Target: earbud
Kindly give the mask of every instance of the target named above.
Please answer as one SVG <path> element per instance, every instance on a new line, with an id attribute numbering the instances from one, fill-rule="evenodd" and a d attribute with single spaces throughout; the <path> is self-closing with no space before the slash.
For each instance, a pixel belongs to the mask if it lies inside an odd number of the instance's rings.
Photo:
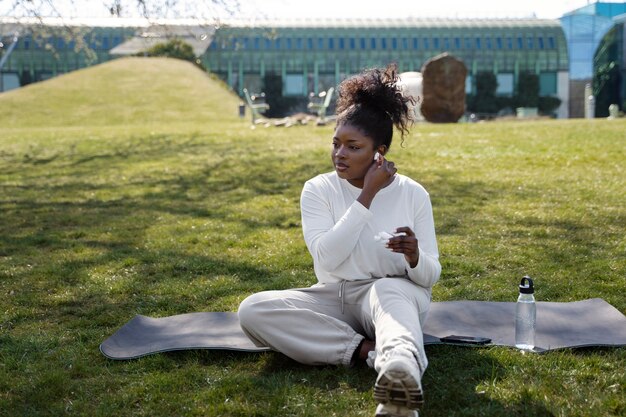
<path id="1" fill-rule="evenodd" d="M 379 152 L 377 151 L 374 156 L 374 161 L 378 162 L 378 161 L 380 157 L 381 156 Z"/>

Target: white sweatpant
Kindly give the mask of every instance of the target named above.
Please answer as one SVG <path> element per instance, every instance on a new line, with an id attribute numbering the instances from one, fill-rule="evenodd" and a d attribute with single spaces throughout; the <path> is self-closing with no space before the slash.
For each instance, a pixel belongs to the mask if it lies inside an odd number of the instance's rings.
<path id="1" fill-rule="evenodd" d="M 415 284 L 407 278 L 394 277 L 342 282 L 335 284 L 317 284 L 308 288 L 256 293 L 245 299 L 240 305 L 238 314 L 242 329 L 257 346 L 267 346 L 301 363 L 314 365 L 339 364 L 350 366 L 356 349 L 364 338 L 375 340 L 377 357 L 375 367 L 378 372 L 392 349 L 401 348 L 411 351 L 415 356 L 422 372 L 427 368 L 427 359 L 424 352 L 422 327 L 430 306 L 430 291 Z"/>

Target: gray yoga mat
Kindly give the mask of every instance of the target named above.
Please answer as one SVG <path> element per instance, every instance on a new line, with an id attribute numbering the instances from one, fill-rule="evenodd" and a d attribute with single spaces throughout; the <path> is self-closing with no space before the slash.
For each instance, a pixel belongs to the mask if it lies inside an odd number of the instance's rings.
<path id="1" fill-rule="evenodd" d="M 253 352 L 268 351 L 266 347 L 256 347 L 241 330 L 236 312 L 199 312 L 159 318 L 153 318 L 137 315 L 101 344 L 99 349 L 107 358 L 123 360 L 136 358 L 151 354 L 176 350 L 205 349 L 231 350 Z M 596 346 L 626 346 L 626 316 L 602 299 L 589 299 L 582 301 L 565 303 L 553 302 L 537 302 L 536 352 L 565 348 Z M 444 343 L 439 339 L 450 335 L 479 336 L 490 338 L 492 345 L 514 346 L 514 324 L 515 302 L 454 301 L 433 303 L 424 327 L 424 341 L 426 345 Z"/>

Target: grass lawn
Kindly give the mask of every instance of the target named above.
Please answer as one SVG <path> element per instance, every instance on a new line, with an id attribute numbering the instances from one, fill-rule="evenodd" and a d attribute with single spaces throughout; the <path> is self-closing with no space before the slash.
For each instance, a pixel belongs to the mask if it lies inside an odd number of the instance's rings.
<path id="1" fill-rule="evenodd" d="M 373 416 L 372 387 L 376 374 L 364 365 L 350 368 L 302 366 L 276 353 L 253 354 L 213 351 L 191 351 L 155 355 L 132 361 L 110 361 L 101 355 L 97 346 L 135 314 L 162 316 L 199 311 L 235 311 L 243 298 L 256 291 L 309 285 L 315 282 L 311 260 L 301 236 L 299 205 L 300 188 L 309 177 L 332 169 L 329 156 L 332 127 L 249 128 L 248 121 L 236 119 L 237 98 L 193 67 L 166 60 L 135 59 L 96 67 L 0 96 L 0 322 L 0 416 Z M 434 301 L 461 300 L 515 301 L 519 279 L 526 274 L 533 276 L 539 301 L 570 301 L 600 297 L 626 313 L 626 120 L 616 120 L 577 120 L 416 126 L 401 148 L 399 139 L 388 154 L 402 172 L 422 183 L 432 195 L 443 273 L 434 290 Z M 626 349 L 580 349 L 528 355 L 509 348 L 467 348 L 427 346 L 430 365 L 423 382 L 427 398 L 422 416 L 621 416 L 626 415 Z M 153 70 L 150 83 L 141 75 Z M 78 89 L 63 96 L 68 85 Z"/>

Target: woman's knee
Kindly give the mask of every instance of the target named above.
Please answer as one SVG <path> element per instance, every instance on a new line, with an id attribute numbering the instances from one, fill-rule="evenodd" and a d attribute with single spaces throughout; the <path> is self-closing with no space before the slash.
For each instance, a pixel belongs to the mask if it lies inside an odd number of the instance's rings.
<path id="1" fill-rule="evenodd" d="M 419 311 L 428 310 L 430 303 L 430 294 L 423 288 L 418 286 L 408 279 L 396 278 L 382 278 L 374 283 L 370 296 L 370 303 L 376 304 L 384 300 L 391 302 L 403 301 L 415 305 Z"/>
<path id="2" fill-rule="evenodd" d="M 276 302 L 281 299 L 280 291 L 262 291 L 264 292 L 255 293 L 244 299 L 240 304 L 238 311 L 239 320 L 243 328 L 244 327 L 255 327 L 255 324 L 259 324 L 267 315 L 267 313 L 276 308 Z"/>
<path id="3" fill-rule="evenodd" d="M 239 305 L 238 314 L 240 325 L 244 328 L 254 327 L 253 324 L 255 320 L 259 315 L 261 298 L 260 293 L 256 293 L 249 296 L 242 301 Z"/>

